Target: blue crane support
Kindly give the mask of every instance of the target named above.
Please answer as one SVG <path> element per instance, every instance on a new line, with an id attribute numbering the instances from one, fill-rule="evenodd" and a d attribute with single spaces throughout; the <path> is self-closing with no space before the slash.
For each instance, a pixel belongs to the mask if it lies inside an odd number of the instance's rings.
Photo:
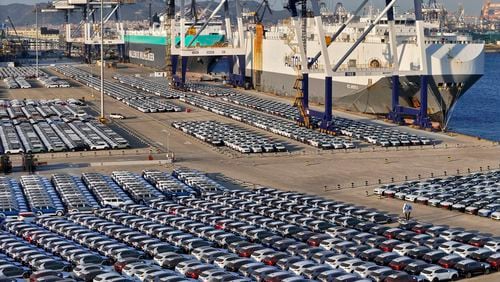
<path id="1" fill-rule="evenodd" d="M 415 116 L 414 124 L 422 128 L 431 128 L 432 124 L 427 112 L 428 108 L 428 70 L 425 62 L 425 51 L 422 55 L 422 73 L 420 76 L 420 108 L 416 108 L 406 107 L 399 105 L 400 89 L 399 80 L 399 76 L 395 75 L 392 78 L 392 110 L 389 114 L 389 119 L 396 123 L 401 123 L 405 115 Z M 422 0 L 414 0 L 416 24 L 419 25 L 423 21 L 422 10 Z M 425 46 L 421 46 L 419 47 L 425 50 Z M 417 28 L 417 32 L 423 32 Z M 418 44 L 422 44 L 421 40 Z M 423 34 L 419 35 L 423 37 Z"/>

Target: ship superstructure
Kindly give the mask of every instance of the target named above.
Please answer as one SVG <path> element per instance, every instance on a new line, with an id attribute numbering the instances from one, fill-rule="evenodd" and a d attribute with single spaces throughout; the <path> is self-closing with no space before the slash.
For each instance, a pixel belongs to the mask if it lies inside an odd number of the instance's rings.
<path id="1" fill-rule="evenodd" d="M 477 81 L 484 71 L 484 43 L 475 42 L 467 35 L 435 31 L 433 22 L 427 24 L 425 38 L 425 52 L 428 64 L 427 74 L 431 76 L 430 87 L 429 113 L 436 121 L 445 121 L 449 110 L 459 98 Z M 300 64 L 300 56 L 293 47 L 294 39 L 293 30 L 289 24 L 284 23 L 269 28 L 262 40 L 262 50 L 248 49 L 248 57 L 254 57 L 255 52 L 261 53 L 262 62 L 249 61 L 247 67 L 247 75 L 251 75 L 255 70 L 255 65 L 261 66 L 260 80 L 253 83 L 259 90 L 287 96 L 293 95 L 293 84 L 296 74 L 295 67 Z M 391 110 L 391 82 L 388 76 L 379 75 L 349 76 L 334 76 L 334 106 L 349 110 L 375 114 L 384 114 Z M 348 72 L 352 69 L 362 69 L 379 73 L 384 67 L 388 73 L 393 70 L 387 22 L 383 21 L 372 31 L 341 67 L 341 71 Z M 401 73 L 418 70 L 421 63 L 419 59 L 421 50 L 416 41 L 414 19 L 410 17 L 398 17 L 396 23 L 398 50 L 398 66 Z M 371 18 L 365 17 L 347 27 L 338 38 L 328 49 L 333 64 L 337 61 L 363 32 Z M 419 106 L 420 102 L 418 98 L 420 89 L 419 78 L 415 76 L 400 74 L 401 80 L 402 105 L 413 107 Z M 310 100 L 322 103 L 323 95 L 322 75 L 310 74 Z M 312 56 L 321 50 L 318 37 L 314 32 L 314 21 L 308 21 L 308 53 Z M 333 34 L 338 28 L 339 24 L 327 24 L 324 28 L 327 34 Z M 319 69 L 324 68 L 318 60 L 313 67 Z"/>
<path id="2" fill-rule="evenodd" d="M 422 47 L 417 44 L 415 18 L 410 12 L 398 16 L 395 20 L 397 36 L 397 59 L 400 78 L 400 102 L 402 106 L 419 107 L 420 80 L 418 75 L 410 74 L 419 69 L 422 49 L 425 53 L 427 64 L 426 73 L 429 77 L 429 96 L 428 113 L 435 121 L 446 122 L 449 112 L 456 102 L 484 73 L 484 43 L 473 41 L 469 35 L 442 31 L 440 21 L 430 20 L 425 22 L 425 41 Z M 333 79 L 333 106 L 347 110 L 375 114 L 387 114 L 391 109 L 391 81 L 389 75 L 394 69 L 389 41 L 389 27 L 386 19 L 382 19 L 353 53 L 348 58 L 338 71 L 349 73 L 353 70 L 363 70 L 363 75 L 336 75 Z M 284 20 L 278 24 L 267 26 L 265 32 L 249 28 L 245 35 L 250 43 L 246 45 L 246 74 L 256 89 L 285 96 L 293 96 L 295 92 L 293 88 L 296 77 L 296 66 L 300 64 L 295 33 L 290 21 Z M 125 38 L 128 53 L 132 62 L 160 68 L 164 67 L 165 39 L 161 26 L 145 31 L 126 31 Z M 375 13 L 369 12 L 350 24 L 328 48 L 331 63 L 335 63 L 364 31 L 373 19 Z M 218 58 L 205 57 L 201 59 L 190 58 L 188 70 L 198 72 L 225 72 Z M 222 36 L 220 30 L 224 28 L 222 23 L 214 22 L 199 38 L 198 46 L 211 46 L 224 43 L 227 39 Z M 334 34 L 349 15 L 340 7 L 332 14 L 323 6 L 321 11 L 332 20 L 323 20 L 325 33 L 329 35 Z M 311 73 L 310 78 L 310 99 L 314 102 L 323 103 L 324 84 L 322 75 Z M 314 31 L 314 20 L 310 19 L 307 23 L 308 55 L 313 56 L 320 51 L 319 37 Z M 319 71 L 323 68 L 320 60 L 312 66 Z M 387 74 L 382 73 L 387 68 Z"/>

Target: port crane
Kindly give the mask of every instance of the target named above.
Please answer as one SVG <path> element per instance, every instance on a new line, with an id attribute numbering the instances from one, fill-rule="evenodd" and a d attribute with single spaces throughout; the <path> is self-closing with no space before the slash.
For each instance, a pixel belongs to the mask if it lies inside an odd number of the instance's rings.
<path id="1" fill-rule="evenodd" d="M 298 48 L 300 55 L 300 65 L 297 66 L 298 74 L 293 88 L 297 91 L 294 102 L 294 106 L 298 109 L 300 116 L 298 122 L 300 125 L 308 128 L 314 128 L 318 125 L 313 122 L 313 118 L 310 112 L 308 103 L 309 95 L 309 73 L 313 72 L 312 67 L 314 64 L 307 55 L 307 20 L 310 14 L 308 10 L 308 0 L 289 0 L 288 4 L 285 8 L 289 10 L 291 14 L 291 20 L 294 27 L 297 38 Z M 318 34 L 322 52 L 322 62 L 324 66 L 325 78 L 325 115 L 319 125 L 323 130 L 327 131 L 332 118 L 331 110 L 332 106 L 331 98 L 332 86 L 332 74 L 329 55 L 327 50 L 328 46 L 326 40 L 322 19 L 320 12 L 320 4 L 318 0 L 309 0 L 312 7 L 312 15 L 315 21 L 316 30 Z M 296 7 L 300 4 L 300 20 L 299 17 L 299 12 Z M 316 61 L 321 56 L 317 55 Z"/>
<path id="2" fill-rule="evenodd" d="M 301 60 L 299 68 L 301 73 L 296 80 L 294 86 L 297 91 L 295 102 L 300 114 L 299 124 L 308 127 L 314 127 L 312 116 L 321 118 L 319 126 L 322 131 L 330 133 L 330 127 L 332 120 L 332 76 L 368 76 L 373 75 L 391 77 L 392 87 L 392 109 L 388 118 L 397 123 L 401 123 L 404 115 L 415 116 L 414 124 L 424 128 L 432 127 L 427 113 L 428 101 L 428 70 L 422 12 L 422 0 L 414 0 L 416 19 L 416 43 L 420 49 L 420 65 L 418 70 L 403 71 L 399 69 L 399 65 L 394 12 L 394 6 L 397 0 L 385 0 L 385 7 L 374 20 L 369 23 L 361 35 L 347 51 L 331 67 L 327 49 L 365 6 L 369 0 L 364 0 L 347 21 L 340 26 L 327 42 L 322 26 L 321 17 L 317 0 L 310 0 L 316 28 L 320 39 L 321 51 L 311 58 L 307 56 L 307 32 L 306 28 L 307 20 L 307 0 L 289 0 L 286 8 L 291 12 L 291 20 L 295 29 Z M 384 68 L 365 70 L 354 68 L 341 69 L 343 64 L 381 20 L 385 15 L 387 19 L 389 32 L 388 36 L 389 48 L 391 55 L 392 67 L 388 69 Z M 323 59 L 325 78 L 325 107 L 322 115 L 310 110 L 308 106 L 309 91 L 308 86 L 309 73 L 317 71 L 311 68 L 321 57 Z M 399 106 L 400 90 L 399 76 L 402 74 L 420 76 L 420 95 L 421 105 L 417 108 Z M 301 3 L 301 23 L 299 20 L 297 6 Z"/>
<path id="3" fill-rule="evenodd" d="M 254 23 L 257 25 L 262 25 L 262 22 L 266 13 L 267 12 L 272 15 L 272 11 L 269 4 L 268 0 L 262 0 L 259 5 L 256 9 L 254 13 L 253 11 Z"/>
<path id="4" fill-rule="evenodd" d="M 16 40 L 23 55 L 23 57 L 26 52 L 26 47 L 18 33 L 12 20 L 10 16 L 7 16 L 7 20 L 5 21 L 9 22 L 10 25 L 15 35 Z M 13 35 L 12 37 L 14 37 Z"/>
<path id="5" fill-rule="evenodd" d="M 175 31 L 180 35 L 180 40 L 179 44 L 172 44 L 175 40 L 175 35 L 173 31 L 176 22 L 175 15 L 175 0 L 169 0 L 169 4 L 168 8 L 170 20 L 167 20 L 167 61 L 167 65 L 171 63 L 172 82 L 175 87 L 182 88 L 184 87 L 186 80 L 187 65 L 189 57 L 202 57 L 209 56 L 226 57 L 229 61 L 229 81 L 231 85 L 243 87 L 245 84 L 246 51 L 245 53 L 246 40 L 241 13 L 241 8 L 239 0 L 235 0 L 235 13 L 237 21 L 236 26 L 236 31 L 233 31 L 233 26 L 231 22 L 231 16 L 233 12 L 229 7 L 229 0 L 221 0 L 209 16 L 205 20 L 203 24 L 189 40 L 186 40 L 186 30 L 190 31 L 190 27 L 186 29 L 186 23 L 185 0 L 180 0 L 179 27 L 179 32 Z M 225 37 L 228 43 L 221 47 L 219 46 L 201 47 L 194 44 L 201 34 L 221 10 L 223 15 L 225 26 Z M 176 73 L 179 60 L 181 64 L 181 75 L 179 79 Z M 233 73 L 236 58 L 238 62 L 239 72 L 238 74 Z"/>
<path id="6" fill-rule="evenodd" d="M 300 116 L 298 122 L 301 125 L 308 128 L 314 127 L 308 106 L 308 85 L 309 67 L 307 63 L 307 0 L 289 0 L 287 6 L 284 7 L 291 13 L 291 18 L 292 24 L 295 29 L 296 37 L 301 60 L 301 64 L 297 66 L 297 76 L 293 88 L 296 92 L 294 103 L 294 106 L 298 109 Z M 299 20 L 299 12 L 296 7 L 300 4 L 301 17 Z"/>

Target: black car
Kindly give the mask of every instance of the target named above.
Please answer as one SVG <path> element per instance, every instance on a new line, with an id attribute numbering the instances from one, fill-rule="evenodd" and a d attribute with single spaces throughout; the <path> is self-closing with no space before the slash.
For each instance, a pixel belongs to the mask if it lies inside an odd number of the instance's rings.
<path id="1" fill-rule="evenodd" d="M 407 256 L 417 259 L 421 259 L 424 255 L 434 250 L 424 246 L 417 246 L 409 251 L 407 254 Z"/>
<path id="2" fill-rule="evenodd" d="M 492 255 L 496 253 L 494 251 L 485 248 L 481 248 L 473 252 L 469 255 L 470 258 L 475 260 L 478 261 L 485 261 Z"/>
<path id="3" fill-rule="evenodd" d="M 423 261 L 417 260 L 407 265 L 403 270 L 409 274 L 415 275 L 419 275 L 422 270 L 429 267 L 434 266 L 434 265 Z"/>
<path id="4" fill-rule="evenodd" d="M 289 238 L 285 238 L 285 239 L 278 241 L 273 244 L 272 243 L 272 247 L 280 251 L 284 251 L 290 246 L 297 243 L 297 241 Z"/>
<path id="5" fill-rule="evenodd" d="M 488 274 L 490 271 L 490 265 L 486 263 L 483 263 L 468 259 L 455 263 L 454 267 L 458 272 L 460 276 L 469 278 L 476 275 Z"/>
<path id="6" fill-rule="evenodd" d="M 380 265 L 387 265 L 393 260 L 399 257 L 400 257 L 400 255 L 396 253 L 388 252 L 384 252 L 375 257 L 373 261 L 376 263 Z"/>
<path id="7" fill-rule="evenodd" d="M 373 261 L 375 258 L 376 257 L 381 254 L 384 253 L 382 250 L 376 248 L 372 248 L 361 252 L 358 256 L 359 258 L 366 261 Z"/>
<path id="8" fill-rule="evenodd" d="M 472 233 L 468 232 L 464 232 L 462 233 L 461 233 L 456 236 L 455 236 L 453 240 L 456 241 L 466 244 L 467 243 L 473 238 L 477 236 L 477 234 Z"/>
<path id="9" fill-rule="evenodd" d="M 294 238 L 300 241 L 305 242 L 311 237 L 315 235 L 317 235 L 317 233 L 311 231 L 305 230 L 306 231 L 302 231 L 291 236 Z"/>
<path id="10" fill-rule="evenodd" d="M 374 248 L 378 248 L 382 242 L 386 241 L 388 239 L 382 236 L 374 236 L 370 238 L 364 243 Z"/>
<path id="11" fill-rule="evenodd" d="M 440 237 L 434 237 L 436 238 L 431 238 L 425 241 L 424 244 L 426 246 L 432 249 L 436 249 L 444 243 L 449 241 L 445 239 Z"/>
<path id="12" fill-rule="evenodd" d="M 426 262 L 435 264 L 442 258 L 448 255 L 448 254 L 442 251 L 438 250 L 434 251 L 433 251 L 426 254 L 422 257 L 422 260 L 426 261 Z"/>
<path id="13" fill-rule="evenodd" d="M 377 224 L 370 222 L 363 221 L 363 222 L 358 223 L 354 228 L 362 232 L 367 232 L 372 228 L 378 225 L 379 224 Z"/>

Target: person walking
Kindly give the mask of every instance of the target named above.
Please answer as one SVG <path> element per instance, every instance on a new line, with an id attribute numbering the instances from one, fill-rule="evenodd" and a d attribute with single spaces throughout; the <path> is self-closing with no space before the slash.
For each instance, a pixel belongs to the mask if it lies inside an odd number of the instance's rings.
<path id="1" fill-rule="evenodd" d="M 408 207 L 407 216 L 407 220 L 410 220 L 412 209 L 413 209 L 411 204 L 408 204 L 407 207 Z"/>
<path id="2" fill-rule="evenodd" d="M 409 216 L 409 204 L 405 202 L 403 205 L 403 209 L 402 207 L 403 213 L 405 220 L 408 220 Z"/>

